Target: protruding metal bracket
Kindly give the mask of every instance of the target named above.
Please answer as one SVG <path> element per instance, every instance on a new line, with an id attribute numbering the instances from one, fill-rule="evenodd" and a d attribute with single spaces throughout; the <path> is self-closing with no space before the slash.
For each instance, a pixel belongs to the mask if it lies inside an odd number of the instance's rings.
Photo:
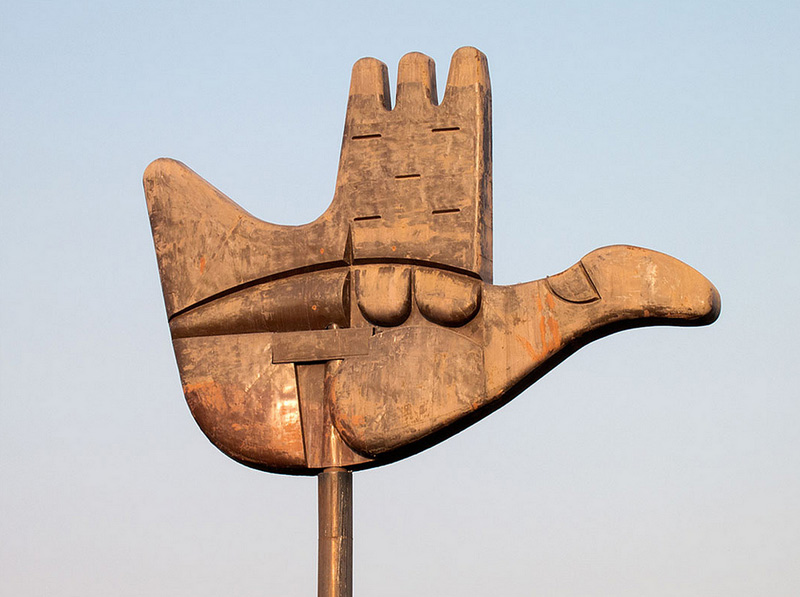
<path id="1" fill-rule="evenodd" d="M 272 348 L 272 359 L 274 364 L 289 363 L 314 362 L 340 359 L 350 356 L 364 355 L 369 352 L 368 342 L 372 332 L 372 328 L 343 328 L 337 329 L 289 332 L 274 335 Z"/>

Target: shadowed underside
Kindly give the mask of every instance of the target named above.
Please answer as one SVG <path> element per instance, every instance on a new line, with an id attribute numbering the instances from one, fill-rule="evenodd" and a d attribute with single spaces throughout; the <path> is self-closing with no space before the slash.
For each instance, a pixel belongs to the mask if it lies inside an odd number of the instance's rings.
<path id="1" fill-rule="evenodd" d="M 433 60 L 415 52 L 400 61 L 395 107 L 391 106 L 386 66 L 374 59 L 361 59 L 353 69 L 336 190 L 330 207 L 318 220 L 302 226 L 279 226 L 255 219 L 181 163 L 161 158 L 148 167 L 144 181 L 166 306 L 186 399 L 197 422 L 213 443 L 232 458 L 259 469 L 296 474 L 314 474 L 327 467 L 362 468 L 389 463 L 439 442 L 498 408 L 577 348 L 607 333 L 645 325 L 703 325 L 715 321 L 721 307 L 718 292 L 701 274 L 671 256 L 627 245 L 597 249 L 563 272 L 538 281 L 510 286 L 492 286 L 491 103 L 487 59 L 475 48 L 462 48 L 453 55 L 443 101 L 438 103 Z"/>

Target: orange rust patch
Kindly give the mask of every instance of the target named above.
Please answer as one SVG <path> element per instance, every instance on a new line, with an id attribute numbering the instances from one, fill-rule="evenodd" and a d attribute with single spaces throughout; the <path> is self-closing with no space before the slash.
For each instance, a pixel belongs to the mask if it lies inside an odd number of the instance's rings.
<path id="1" fill-rule="evenodd" d="M 199 261 L 199 267 L 201 275 L 205 271 L 207 262 L 205 256 L 201 256 L 200 260 Z"/>
<path id="2" fill-rule="evenodd" d="M 221 393 L 219 386 L 213 379 L 207 379 L 194 383 L 188 383 L 183 386 L 184 393 L 188 394 L 193 393 L 201 395 L 220 392 Z"/>
<path id="3" fill-rule="evenodd" d="M 515 336 L 517 340 L 526 350 L 533 361 L 539 361 L 540 357 L 533 345 L 524 337 L 517 334 Z"/>
<path id="4" fill-rule="evenodd" d="M 352 415 L 349 422 L 352 427 L 362 427 L 366 426 L 366 420 L 365 416 L 361 415 Z"/>
<path id="5" fill-rule="evenodd" d="M 538 324 L 539 330 L 539 339 L 543 349 L 546 345 L 546 329 L 545 316 L 540 294 L 538 292 L 536 295 L 536 316 Z"/>
<path id="6" fill-rule="evenodd" d="M 320 248 L 319 252 L 321 253 L 319 254 L 324 254 L 325 250 L 324 248 Z"/>
<path id="7" fill-rule="evenodd" d="M 555 302 L 553 294 L 548 292 L 544 298 L 547 308 L 544 307 L 541 294 L 537 293 L 535 297 L 536 311 L 536 316 L 538 325 L 539 337 L 543 352 L 540 357 L 557 349 L 561 346 L 561 338 L 560 329 L 554 316 Z"/>
<path id="8" fill-rule="evenodd" d="M 219 413 L 225 413 L 235 411 L 242 411 L 243 404 L 233 404 L 225 394 L 222 387 L 212 379 L 208 379 L 193 383 L 188 383 L 183 386 L 187 401 L 192 409 L 198 406 L 206 410 L 213 410 Z"/>
<path id="9" fill-rule="evenodd" d="M 561 343 L 560 329 L 556 320 L 552 317 L 547 317 L 547 323 L 549 332 L 549 342 L 547 342 L 546 347 L 547 351 L 553 350 L 559 347 Z"/>

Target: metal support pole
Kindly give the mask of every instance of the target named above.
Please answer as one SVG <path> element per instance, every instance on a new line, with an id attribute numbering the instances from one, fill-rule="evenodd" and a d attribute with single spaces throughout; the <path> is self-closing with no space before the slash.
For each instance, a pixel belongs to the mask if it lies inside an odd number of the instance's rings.
<path id="1" fill-rule="evenodd" d="M 339 468 L 328 468 L 318 475 L 319 540 L 318 561 L 318 597 L 352 597 L 352 472 Z"/>

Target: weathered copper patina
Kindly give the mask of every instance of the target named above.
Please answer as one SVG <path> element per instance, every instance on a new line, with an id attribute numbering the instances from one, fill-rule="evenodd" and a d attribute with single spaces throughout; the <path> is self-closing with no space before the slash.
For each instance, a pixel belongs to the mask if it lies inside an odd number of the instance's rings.
<path id="1" fill-rule="evenodd" d="M 433 60 L 419 53 L 408 54 L 400 60 L 395 107 L 391 106 L 386 65 L 370 57 L 357 62 L 353 69 L 336 190 L 330 208 L 314 222 L 300 226 L 276 226 L 253 217 L 178 161 L 159 159 L 147 167 L 144 182 L 165 300 L 185 395 L 196 421 L 213 443 L 232 458 L 255 468 L 291 474 L 316 474 L 333 467 L 349 470 L 381 465 L 414 453 L 447 438 L 501 406 L 582 345 L 614 331 L 648 325 L 704 325 L 716 320 L 721 301 L 713 285 L 694 269 L 667 255 L 631 246 L 611 246 L 594 251 L 560 274 L 515 286 L 492 285 L 491 100 L 486 57 L 474 48 L 461 48 L 453 56 L 443 100 L 438 104 Z"/>

